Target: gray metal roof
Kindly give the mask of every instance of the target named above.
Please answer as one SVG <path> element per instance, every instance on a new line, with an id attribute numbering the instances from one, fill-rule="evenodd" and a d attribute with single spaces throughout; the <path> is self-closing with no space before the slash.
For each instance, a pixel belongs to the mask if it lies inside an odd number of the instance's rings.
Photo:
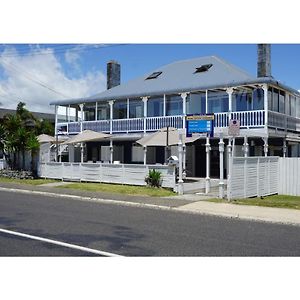
<path id="1" fill-rule="evenodd" d="M 258 83 L 267 83 L 280 84 L 272 78 L 257 78 L 216 56 L 208 56 L 193 59 L 178 61 L 161 67 L 133 80 L 97 94 L 90 97 L 55 101 L 49 103 L 52 105 L 61 105 L 92 102 L 104 100 L 111 100 L 149 96 L 177 93 L 224 87 L 236 86 L 245 84 Z M 212 63 L 212 67 L 207 71 L 198 73 L 194 73 L 198 67 Z M 147 80 L 145 79 L 154 72 L 163 72 L 157 78 Z M 292 89 L 293 92 L 298 92 Z"/>

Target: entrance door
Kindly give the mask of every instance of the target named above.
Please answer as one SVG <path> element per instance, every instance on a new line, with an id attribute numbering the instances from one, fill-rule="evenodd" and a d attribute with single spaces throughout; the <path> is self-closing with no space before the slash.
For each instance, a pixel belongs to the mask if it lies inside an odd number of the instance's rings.
<path id="1" fill-rule="evenodd" d="M 198 177 L 206 177 L 206 156 L 205 145 L 195 145 L 195 176 Z"/>

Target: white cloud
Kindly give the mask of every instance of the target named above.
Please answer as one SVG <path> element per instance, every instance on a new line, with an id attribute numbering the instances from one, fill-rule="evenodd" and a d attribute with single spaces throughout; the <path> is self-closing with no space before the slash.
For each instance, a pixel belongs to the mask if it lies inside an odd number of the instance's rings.
<path id="1" fill-rule="evenodd" d="M 77 50 L 83 49 L 83 46 L 78 46 L 71 49 L 65 51 L 65 55 L 64 55 L 66 62 L 74 68 L 78 73 L 80 70 L 79 63 L 80 57 L 79 52 Z"/>
<path id="2" fill-rule="evenodd" d="M 62 65 L 55 56 L 52 49 L 31 49 L 30 51 L 36 53 L 49 53 L 46 55 L 19 55 L 15 49 L 10 47 L 6 49 L 0 56 L 0 61 L 6 78 L 0 78 L 0 100 L 2 108 L 16 108 L 17 103 L 21 100 L 26 103 L 28 109 L 32 111 L 47 112 L 53 112 L 53 108 L 48 105 L 53 100 L 84 97 L 89 96 L 104 90 L 106 85 L 106 79 L 104 74 L 100 71 L 94 72 L 90 72 L 75 79 L 68 77 Z M 78 53 L 73 52 L 73 54 L 66 54 L 65 58 L 68 56 L 69 63 L 76 64 L 80 58 Z M 59 92 L 65 96 L 57 94 L 42 86 L 28 79 L 28 77 L 45 85 Z"/>

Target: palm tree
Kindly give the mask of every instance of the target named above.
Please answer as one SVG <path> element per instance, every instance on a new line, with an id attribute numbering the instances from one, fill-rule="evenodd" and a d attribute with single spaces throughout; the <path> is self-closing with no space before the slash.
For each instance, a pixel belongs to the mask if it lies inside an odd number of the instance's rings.
<path id="1" fill-rule="evenodd" d="M 5 139 L 6 137 L 4 148 L 6 149 L 8 161 L 8 164 L 14 169 L 16 168 L 17 156 L 17 152 L 19 151 L 19 147 L 18 138 L 16 133 L 18 129 L 22 127 L 22 125 L 19 116 L 9 114 L 4 116 L 3 122 L 3 126 L 5 130 Z M 13 159 L 11 159 L 11 154 L 13 154 Z"/>
<path id="2" fill-rule="evenodd" d="M 34 157 L 39 148 L 39 144 L 36 138 L 36 136 L 43 133 L 53 135 L 54 133 L 54 127 L 49 121 L 45 120 L 38 120 L 34 117 L 32 113 L 25 108 L 25 102 L 20 102 L 17 107 L 15 116 L 9 114 L 4 116 L 2 127 L 0 127 L 0 150 L 5 148 L 7 163 L 15 170 L 17 166 L 17 155 L 22 154 L 22 161 L 21 168 L 25 170 L 25 156 L 26 150 L 30 150 L 32 158 L 31 162 L 33 171 L 35 168 L 34 164 Z M 11 159 L 11 155 L 13 155 L 13 159 Z"/>

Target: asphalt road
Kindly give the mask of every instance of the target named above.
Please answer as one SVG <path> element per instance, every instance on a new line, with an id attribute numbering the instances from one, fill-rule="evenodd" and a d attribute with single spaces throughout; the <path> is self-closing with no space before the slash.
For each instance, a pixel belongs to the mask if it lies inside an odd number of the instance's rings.
<path id="1" fill-rule="evenodd" d="M 259 222 L 247 221 L 161 210 L 105 204 L 44 196 L 24 194 L 11 192 L 0 192 L 0 228 L 19 232 L 91 248 L 127 256 L 300 256 L 300 227 Z M 12 236 L 0 233 L 0 256 L 68 256 L 91 255 L 79 251 Z"/>

